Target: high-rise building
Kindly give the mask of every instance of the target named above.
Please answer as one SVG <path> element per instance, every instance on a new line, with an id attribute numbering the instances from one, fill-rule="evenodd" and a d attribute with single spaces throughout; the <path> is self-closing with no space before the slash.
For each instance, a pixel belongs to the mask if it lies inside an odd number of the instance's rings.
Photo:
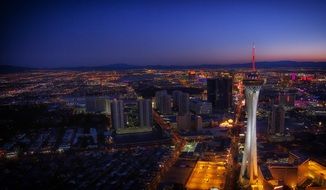
<path id="1" fill-rule="evenodd" d="M 203 128 L 203 121 L 201 116 L 199 116 L 195 115 L 195 120 L 194 127 L 195 131 L 201 131 Z"/>
<path id="2" fill-rule="evenodd" d="M 189 111 L 189 95 L 188 93 L 184 93 L 180 91 L 176 90 L 177 91 L 173 91 L 173 104 L 178 110 L 178 114 L 181 115 L 187 114 Z"/>
<path id="3" fill-rule="evenodd" d="M 157 91 L 155 94 L 155 108 L 159 110 L 160 104 L 161 103 L 160 100 L 161 102 L 160 97 L 161 97 L 165 95 L 168 95 L 166 90 L 160 90 L 162 91 Z"/>
<path id="4" fill-rule="evenodd" d="M 256 72 L 255 66 L 254 55 L 254 46 L 253 49 L 253 61 L 252 66 L 254 71 L 246 76 L 248 77 L 242 81 L 245 87 L 246 106 L 247 116 L 247 126 L 245 144 L 242 161 L 240 175 L 240 180 L 241 184 L 248 184 L 247 181 L 251 185 L 257 184 L 258 178 L 257 154 L 256 123 L 256 118 L 258 102 L 259 94 L 261 87 L 264 83 L 264 80 L 261 79 Z"/>
<path id="5" fill-rule="evenodd" d="M 152 117 L 152 101 L 149 99 L 139 99 L 138 102 L 138 115 L 140 127 L 152 127 L 153 120 Z"/>
<path id="6" fill-rule="evenodd" d="M 279 94 L 278 97 L 278 102 L 280 105 L 284 105 L 288 107 L 294 107 L 295 103 L 295 93 L 285 92 L 283 92 Z"/>
<path id="7" fill-rule="evenodd" d="M 87 112 L 98 113 L 102 113 L 109 114 L 110 112 L 110 108 L 109 103 L 110 105 L 109 99 L 105 97 L 86 97 L 86 110 Z"/>
<path id="8" fill-rule="evenodd" d="M 180 94 L 181 95 L 183 92 L 179 90 L 175 90 L 172 92 L 173 102 L 173 107 L 178 108 Z"/>
<path id="9" fill-rule="evenodd" d="M 180 97 L 178 109 L 179 109 L 179 114 L 182 115 L 187 114 L 189 111 L 189 94 L 187 93 L 182 93 L 181 97 Z"/>
<path id="10" fill-rule="evenodd" d="M 170 114 L 172 113 L 171 106 L 171 96 L 169 95 L 163 95 L 160 99 L 160 105 L 159 109 L 161 113 L 166 114 Z"/>
<path id="11" fill-rule="evenodd" d="M 273 135 L 277 133 L 280 134 L 284 134 L 284 130 L 285 130 L 284 126 L 285 116 L 285 109 L 283 105 L 273 105 L 272 110 L 269 116 L 268 125 L 268 134 L 273 134 Z"/>
<path id="12" fill-rule="evenodd" d="M 219 78 L 213 78 L 207 79 L 207 91 L 208 101 L 212 103 L 214 108 L 219 109 L 227 109 L 231 108 L 232 104 L 232 78 L 228 77 L 221 77 Z"/>
<path id="13" fill-rule="evenodd" d="M 111 117 L 112 127 L 116 129 L 123 128 L 124 128 L 125 125 L 124 120 L 124 105 L 122 100 L 118 100 L 114 99 L 111 103 Z"/>
<path id="14" fill-rule="evenodd" d="M 190 103 L 190 110 L 196 114 L 211 114 L 212 112 L 212 104 L 213 103 L 199 100 L 191 100 Z"/>
<path id="15" fill-rule="evenodd" d="M 192 127 L 192 120 L 191 116 L 192 116 L 189 112 L 188 114 L 182 115 L 177 115 L 176 118 L 177 125 L 178 129 L 186 130 L 190 130 Z"/>
<path id="16" fill-rule="evenodd" d="M 156 92 L 155 99 L 156 103 L 156 107 L 162 115 L 163 114 L 170 114 L 172 113 L 171 104 L 171 96 L 167 94 L 167 91 L 165 90 L 161 91 Z"/>

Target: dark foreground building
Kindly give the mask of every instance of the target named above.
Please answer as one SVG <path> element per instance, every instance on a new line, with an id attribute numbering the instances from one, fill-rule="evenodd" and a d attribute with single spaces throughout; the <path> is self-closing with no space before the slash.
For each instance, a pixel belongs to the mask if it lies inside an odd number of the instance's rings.
<path id="1" fill-rule="evenodd" d="M 227 109 L 231 108 L 232 104 L 232 78 L 228 77 L 222 77 L 218 78 L 215 78 L 207 79 L 207 87 L 208 101 L 212 103 L 214 109 L 218 109 L 220 110 Z"/>

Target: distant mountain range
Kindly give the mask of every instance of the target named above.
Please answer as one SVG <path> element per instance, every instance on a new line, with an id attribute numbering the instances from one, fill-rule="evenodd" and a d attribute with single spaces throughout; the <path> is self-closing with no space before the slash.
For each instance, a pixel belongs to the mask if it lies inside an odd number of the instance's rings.
<path id="1" fill-rule="evenodd" d="M 91 66 L 71 67 L 49 68 L 40 68 L 24 67 L 8 65 L 0 65 L 0 73 L 4 73 L 23 72 L 34 70 L 58 70 L 81 71 L 104 71 L 119 70 L 142 69 L 161 69 L 165 70 L 172 69 L 228 69 L 247 68 L 251 68 L 251 63 L 235 64 L 213 64 L 191 65 L 142 65 L 144 66 L 136 65 L 125 64 L 114 64 L 99 66 Z M 311 68 L 326 69 L 326 62 L 307 62 L 285 61 L 276 61 L 274 62 L 257 62 L 256 64 L 258 69 L 261 68 L 267 69 L 278 68 L 288 68 L 286 69 L 295 68 Z"/>

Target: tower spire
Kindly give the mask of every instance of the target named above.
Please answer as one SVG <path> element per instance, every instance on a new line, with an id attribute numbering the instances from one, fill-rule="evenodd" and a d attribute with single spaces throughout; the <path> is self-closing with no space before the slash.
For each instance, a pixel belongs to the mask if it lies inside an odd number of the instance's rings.
<path id="1" fill-rule="evenodd" d="M 252 67 L 253 71 L 256 71 L 255 58 L 255 45 L 253 42 L 252 53 Z"/>

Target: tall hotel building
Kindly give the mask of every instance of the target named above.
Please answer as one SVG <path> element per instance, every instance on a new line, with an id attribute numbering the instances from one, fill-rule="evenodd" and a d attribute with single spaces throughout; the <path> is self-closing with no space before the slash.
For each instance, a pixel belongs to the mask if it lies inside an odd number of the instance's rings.
<path id="1" fill-rule="evenodd" d="M 170 114 L 172 113 L 171 104 L 171 96 L 167 94 L 167 91 L 165 90 L 160 91 L 156 92 L 155 97 L 156 104 L 156 108 L 158 109 L 161 114 Z"/>
<path id="2" fill-rule="evenodd" d="M 122 100 L 118 100 L 114 99 L 111 103 L 111 117 L 112 127 L 116 129 L 123 128 L 124 128 L 124 105 Z"/>
<path id="3" fill-rule="evenodd" d="M 138 99 L 138 113 L 140 127 L 152 127 L 153 122 L 152 113 L 152 101 L 149 99 Z"/>
<path id="4" fill-rule="evenodd" d="M 182 91 L 176 90 L 174 91 L 173 92 L 173 101 L 174 107 L 178 108 L 178 114 L 180 115 L 184 115 L 188 113 L 189 111 L 189 94 L 187 93 L 183 93 Z"/>
<path id="5" fill-rule="evenodd" d="M 232 78 L 230 77 L 221 77 L 217 78 L 213 78 L 207 79 L 207 91 L 208 101 L 212 103 L 214 109 L 218 109 L 220 110 L 227 109 L 231 108 L 232 104 Z"/>

